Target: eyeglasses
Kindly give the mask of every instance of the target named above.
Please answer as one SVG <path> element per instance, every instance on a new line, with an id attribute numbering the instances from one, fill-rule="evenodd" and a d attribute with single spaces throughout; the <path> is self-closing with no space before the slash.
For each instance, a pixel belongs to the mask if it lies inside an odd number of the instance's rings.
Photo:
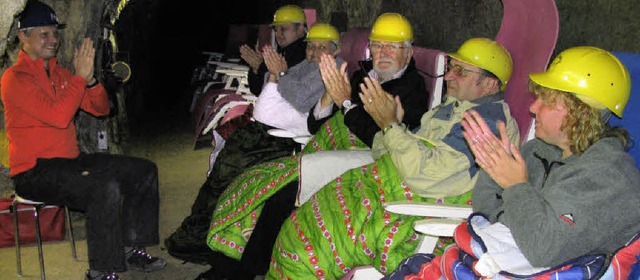
<path id="1" fill-rule="evenodd" d="M 463 67 L 462 66 L 457 64 L 453 65 L 449 62 L 446 66 L 445 73 L 447 73 L 451 71 L 457 76 L 463 78 L 467 77 L 470 73 L 474 73 L 482 75 L 482 72 L 478 71 L 474 71 Z"/>
<path id="2" fill-rule="evenodd" d="M 405 46 L 389 44 L 383 45 L 385 44 L 375 43 L 369 43 L 369 48 L 372 53 L 378 53 L 382 51 L 384 49 L 388 49 L 390 52 L 395 53 L 399 52 L 401 49 L 405 49 L 406 48 Z"/>

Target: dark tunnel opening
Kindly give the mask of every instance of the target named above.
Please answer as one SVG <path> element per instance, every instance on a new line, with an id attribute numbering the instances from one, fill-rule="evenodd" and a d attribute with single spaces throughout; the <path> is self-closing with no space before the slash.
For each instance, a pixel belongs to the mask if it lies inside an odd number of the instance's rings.
<path id="1" fill-rule="evenodd" d="M 205 51 L 224 52 L 228 49 L 226 41 L 230 24 L 250 23 L 254 24 L 269 23 L 275 10 L 278 6 L 290 3 L 292 1 L 251 1 L 247 0 L 229 1 L 197 1 L 181 4 L 174 1 L 131 0 L 121 13 L 115 25 L 115 32 L 119 49 L 116 55 L 129 61 L 132 69 L 132 77 L 125 94 L 130 128 L 134 131 L 168 119 L 183 120 L 189 117 L 189 111 L 193 90 L 189 88 L 192 74 L 195 68 L 205 63 L 207 57 L 201 53 Z"/>

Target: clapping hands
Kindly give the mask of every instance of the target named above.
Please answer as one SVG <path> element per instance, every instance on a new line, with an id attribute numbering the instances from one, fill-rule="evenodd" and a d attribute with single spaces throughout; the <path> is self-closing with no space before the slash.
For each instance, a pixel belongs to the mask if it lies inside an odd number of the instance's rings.
<path id="1" fill-rule="evenodd" d="M 240 55 L 243 60 L 248 64 L 254 73 L 257 73 L 257 71 L 260 66 L 263 62 L 264 60 L 262 55 L 258 49 L 258 47 L 252 48 L 245 44 L 240 47 Z"/>
<path id="2" fill-rule="evenodd" d="M 323 54 L 320 61 L 319 66 L 320 71 L 325 88 L 325 93 L 322 98 L 324 100 L 330 99 L 340 108 L 342 108 L 342 104 L 344 100 L 350 99 L 351 93 L 351 88 L 346 68 L 347 64 L 343 63 L 339 70 L 335 60 L 331 55 Z"/>
<path id="3" fill-rule="evenodd" d="M 474 110 L 471 110 L 464 113 L 464 117 L 461 123 L 464 129 L 463 133 L 466 141 L 474 155 L 476 159 L 476 163 L 486 172 L 490 175 L 495 182 L 505 189 L 519 183 L 526 182 L 527 180 L 526 164 L 516 145 L 510 143 L 507 134 L 505 122 L 498 121 L 497 125 L 500 136 L 498 139 L 493 133 L 483 118 Z"/>
<path id="4" fill-rule="evenodd" d="M 404 111 L 402 105 L 398 96 L 394 96 L 385 91 L 377 80 L 369 78 L 365 78 L 364 83 L 360 85 L 361 91 L 359 95 L 364 104 L 364 108 L 374 120 L 380 128 L 384 128 L 393 123 L 398 123 L 402 121 L 404 115 Z"/>
<path id="5" fill-rule="evenodd" d="M 74 52 L 73 63 L 76 75 L 83 77 L 87 82 L 87 84 L 91 84 L 95 83 L 94 70 L 95 48 L 94 48 L 92 39 L 88 38 L 84 38 L 80 46 L 76 48 Z"/>
<path id="6" fill-rule="evenodd" d="M 280 54 L 272 47 L 273 46 L 268 45 L 263 48 L 263 55 L 264 61 L 269 73 L 275 78 L 280 72 L 285 72 L 289 69 L 286 61 L 284 57 Z"/>

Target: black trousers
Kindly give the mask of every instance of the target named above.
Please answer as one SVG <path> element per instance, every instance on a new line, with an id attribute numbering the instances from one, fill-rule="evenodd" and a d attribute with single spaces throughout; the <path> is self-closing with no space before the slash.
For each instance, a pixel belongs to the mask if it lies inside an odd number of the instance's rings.
<path id="1" fill-rule="evenodd" d="M 86 212 L 86 222 L 89 264 L 91 269 L 103 271 L 126 271 L 123 247 L 141 247 L 159 244 L 158 227 L 159 196 L 157 167 L 153 162 L 143 159 L 118 155 L 102 154 L 82 154 L 74 159 L 55 158 L 51 159 L 38 159 L 35 167 L 13 177 L 17 194 L 27 199 L 44 202 L 48 204 L 63 205 Z"/>
<path id="2" fill-rule="evenodd" d="M 203 277 L 206 279 L 222 279 L 224 278 L 237 280 L 254 279 L 255 275 L 264 275 L 268 271 L 273 247 L 282 225 L 295 208 L 295 201 L 297 193 L 298 180 L 288 184 L 266 201 L 260 216 L 242 255 L 240 262 L 229 257 L 219 252 L 213 252 L 212 274 L 209 278 Z"/>

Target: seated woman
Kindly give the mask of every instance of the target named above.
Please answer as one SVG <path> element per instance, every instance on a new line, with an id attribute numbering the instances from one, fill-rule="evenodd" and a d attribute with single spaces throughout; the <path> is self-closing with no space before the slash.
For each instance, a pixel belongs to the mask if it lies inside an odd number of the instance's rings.
<path id="1" fill-rule="evenodd" d="M 414 252 L 419 242 L 411 226 L 416 218 L 393 214 L 385 211 L 383 205 L 392 201 L 437 201 L 455 204 L 466 204 L 470 202 L 470 191 L 477 177 L 477 168 L 473 163 L 471 152 L 463 139 L 460 121 L 464 111 L 474 108 L 489 120 L 490 126 L 495 129 L 498 122 L 505 122 L 511 143 L 517 143 L 519 138 L 517 126 L 511 116 L 500 89 L 511 77 L 512 60 L 505 48 L 494 41 L 483 38 L 473 38 L 464 43 L 457 52 L 450 54 L 449 70 L 445 76 L 447 83 L 447 98 L 443 104 L 423 115 L 420 128 L 416 133 L 412 132 L 399 122 L 403 117 L 401 103 L 383 90 L 375 80 L 366 78 L 360 94 L 364 109 L 383 130 L 375 135 L 373 142 L 373 163 L 347 171 L 323 187 L 285 221 L 273 247 L 271 266 L 266 278 L 308 279 L 312 277 L 335 279 L 349 272 L 351 268 L 361 265 L 372 265 L 384 273 L 395 267 L 400 260 Z M 214 222 L 210 240 L 226 230 Z"/>
<path id="2" fill-rule="evenodd" d="M 278 64 L 286 64 L 275 51 L 268 51 L 264 53 L 264 59 L 270 74 L 268 80 L 256 102 L 253 114 L 255 120 L 270 126 L 286 130 L 297 136 L 304 136 L 310 134 L 307 128 L 307 119 L 309 110 L 317 103 L 325 89 L 320 76 L 318 65 L 322 54 L 327 54 L 335 58 L 339 52 L 339 34 L 336 28 L 326 23 L 316 23 L 310 29 L 306 39 L 307 43 L 307 59 L 286 72 L 275 72 L 279 69 Z M 342 58 L 336 57 L 338 66 L 343 64 Z"/>
<path id="3" fill-rule="evenodd" d="M 573 47 L 559 54 L 546 72 L 530 74 L 531 90 L 537 97 L 530 109 L 536 120 L 536 138 L 527 143 L 519 150 L 514 146 L 506 144 L 502 132 L 500 140 L 486 126 L 482 117 L 473 112 L 464 116 L 465 138 L 472 147 L 477 162 L 483 170 L 474 189 L 473 209 L 484 217 L 472 216 L 469 222 L 487 249 L 475 256 L 481 259 L 472 267 L 484 277 L 494 277 L 500 272 L 528 275 L 546 271 L 590 255 L 611 255 L 624 246 L 640 231 L 640 214 L 637 210 L 640 200 L 640 173 L 630 155 L 625 152 L 630 143 L 629 135 L 624 128 L 607 126 L 611 112 L 621 117 L 630 94 L 630 78 L 626 69 L 618 59 L 610 53 L 594 47 Z M 468 248 L 470 241 L 456 238 L 459 249 Z M 500 231 L 501 238 L 487 238 Z M 599 272 L 591 269 L 587 279 Z M 451 267 L 442 267 L 440 272 L 448 271 Z"/>
<path id="4" fill-rule="evenodd" d="M 209 255 L 210 251 L 204 242 L 210 218 L 219 196 L 226 188 L 233 178 L 249 166 L 291 154 L 294 150 L 299 149 L 299 144 L 289 138 L 282 138 L 269 135 L 267 131 L 275 127 L 285 127 L 298 131 L 305 131 L 307 113 L 321 97 L 325 91 L 318 67 L 320 56 L 324 54 L 335 56 L 340 52 L 339 43 L 339 31 L 329 24 L 317 23 L 311 27 L 306 39 L 306 60 L 288 69 L 284 57 L 271 47 L 266 47 L 264 51 L 264 61 L 269 71 L 268 80 L 257 102 L 253 113 L 256 121 L 248 123 L 245 127 L 237 129 L 225 143 L 206 181 L 203 185 L 193 205 L 190 216 L 184 219 L 183 224 L 165 242 L 169 251 L 173 256 L 190 261 L 202 262 Z M 343 63 L 340 58 L 336 58 L 339 64 Z"/>

